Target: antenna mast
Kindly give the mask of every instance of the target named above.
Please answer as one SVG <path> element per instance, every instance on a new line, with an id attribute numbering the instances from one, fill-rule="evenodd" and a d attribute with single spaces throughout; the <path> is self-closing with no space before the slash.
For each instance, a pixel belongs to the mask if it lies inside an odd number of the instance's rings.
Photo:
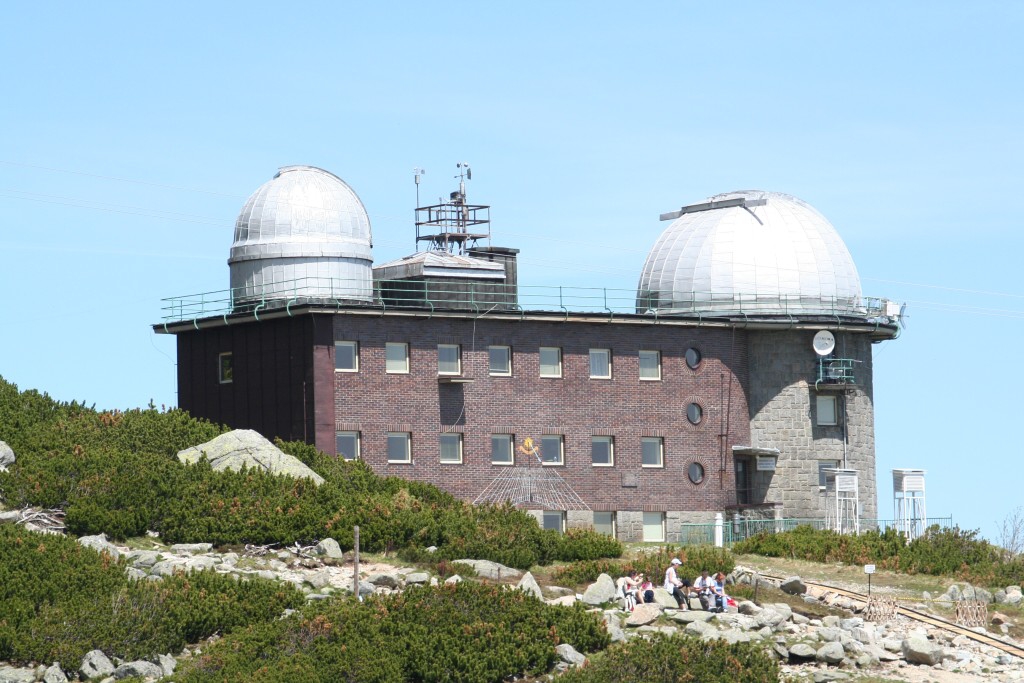
<path id="1" fill-rule="evenodd" d="M 459 190 L 450 193 L 449 201 L 429 206 L 417 206 L 416 215 L 417 247 L 420 242 L 428 242 L 430 250 L 443 251 L 454 254 L 465 255 L 469 249 L 476 247 L 479 239 L 490 237 L 489 205 L 471 205 L 466 202 L 466 181 L 473 179 L 470 165 L 466 162 L 457 162 L 458 174 L 453 177 L 459 180 Z M 415 177 L 417 188 L 417 205 L 419 201 L 418 186 L 422 169 L 414 169 L 418 172 Z"/>

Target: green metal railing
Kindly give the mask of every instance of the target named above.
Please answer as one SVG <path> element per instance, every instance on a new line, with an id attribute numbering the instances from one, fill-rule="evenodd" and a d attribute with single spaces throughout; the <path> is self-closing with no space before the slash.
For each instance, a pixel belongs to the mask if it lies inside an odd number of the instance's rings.
<path id="1" fill-rule="evenodd" d="M 825 519 L 741 519 L 723 523 L 723 544 L 727 547 L 763 532 L 778 533 L 792 530 L 800 526 L 808 525 L 820 530 L 827 528 Z M 715 523 L 705 523 L 703 524 L 680 524 L 680 545 L 713 545 L 715 541 Z M 862 531 L 878 529 L 898 528 L 896 520 L 886 519 L 862 519 L 859 526 Z M 953 526 L 952 516 L 935 518 L 929 517 L 926 521 L 927 526 L 937 525 L 941 528 L 949 528 Z"/>
<path id="2" fill-rule="evenodd" d="M 718 311 L 723 315 L 789 314 L 811 311 L 818 315 L 853 316 L 874 319 L 881 324 L 893 324 L 884 314 L 886 300 L 878 298 L 858 299 L 788 295 L 723 294 L 708 292 L 674 293 L 672 300 L 663 300 L 652 294 L 639 293 L 633 289 L 509 285 L 472 282 L 463 283 L 399 280 L 359 281 L 334 278 L 302 278 L 250 287 L 221 290 L 163 299 L 161 322 L 166 324 L 212 317 L 251 313 L 257 318 L 265 311 L 310 303 L 338 307 L 364 306 L 381 309 L 400 308 L 419 308 L 429 310 L 472 310 L 480 312 L 499 310 L 603 314 L 610 317 L 623 314 L 651 316 L 682 315 L 714 316 Z"/>
<path id="3" fill-rule="evenodd" d="M 855 383 L 854 364 L 860 362 L 853 359 L 837 358 L 819 358 L 817 365 L 817 376 L 816 385 L 825 384 L 851 384 Z"/>

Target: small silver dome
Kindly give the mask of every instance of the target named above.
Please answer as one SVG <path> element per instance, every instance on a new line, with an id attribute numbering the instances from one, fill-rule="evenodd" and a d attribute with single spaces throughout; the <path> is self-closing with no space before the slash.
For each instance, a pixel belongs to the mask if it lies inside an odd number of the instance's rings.
<path id="1" fill-rule="evenodd" d="M 243 303 L 258 300 L 349 300 L 368 301 L 372 299 L 372 238 L 368 214 L 356 193 L 340 178 L 322 169 L 310 166 L 288 166 L 280 169 L 273 179 L 265 183 L 249 197 L 238 216 L 229 260 L 231 285 L 234 301 Z"/>
<path id="2" fill-rule="evenodd" d="M 851 255 L 835 228 L 809 204 L 789 195 L 774 192 L 740 191 L 713 196 L 706 203 L 684 208 L 682 214 L 662 233 L 646 259 L 638 287 L 638 313 L 653 309 L 665 313 L 706 313 L 714 315 L 748 314 L 771 315 L 781 313 L 863 315 L 860 280 Z"/>

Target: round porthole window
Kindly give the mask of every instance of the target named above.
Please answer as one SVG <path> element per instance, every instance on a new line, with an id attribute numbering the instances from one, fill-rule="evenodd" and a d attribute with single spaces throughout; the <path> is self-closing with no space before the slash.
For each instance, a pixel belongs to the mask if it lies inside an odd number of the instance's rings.
<path id="1" fill-rule="evenodd" d="M 688 477 L 691 482 L 696 485 L 699 484 L 704 480 L 705 472 L 703 465 L 697 462 L 692 462 L 688 468 Z"/>
<path id="2" fill-rule="evenodd" d="M 690 369 L 696 369 L 700 364 L 702 360 L 702 356 L 699 350 L 693 347 L 689 347 L 685 353 L 685 362 Z"/>
<path id="3" fill-rule="evenodd" d="M 690 403 L 687 408 L 687 418 L 691 424 L 697 425 L 701 423 L 703 416 L 703 408 L 697 403 Z"/>

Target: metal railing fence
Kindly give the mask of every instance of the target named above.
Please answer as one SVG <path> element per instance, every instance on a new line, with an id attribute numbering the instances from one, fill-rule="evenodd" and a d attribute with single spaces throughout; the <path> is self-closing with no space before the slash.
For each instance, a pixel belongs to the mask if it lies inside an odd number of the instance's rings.
<path id="1" fill-rule="evenodd" d="M 723 524 L 723 543 L 727 547 L 763 532 L 778 533 L 792 530 L 800 526 L 811 526 L 818 530 L 827 528 L 826 519 L 794 519 L 743 519 L 728 521 Z M 715 541 L 715 523 L 685 523 L 680 525 L 680 535 L 679 544 L 684 545 L 713 545 Z M 861 532 L 875 529 L 884 530 L 891 528 L 900 528 L 900 521 L 891 519 L 860 519 Z M 946 517 L 929 517 L 924 526 L 936 525 L 942 528 L 950 528 L 954 525 L 952 516 Z"/>

